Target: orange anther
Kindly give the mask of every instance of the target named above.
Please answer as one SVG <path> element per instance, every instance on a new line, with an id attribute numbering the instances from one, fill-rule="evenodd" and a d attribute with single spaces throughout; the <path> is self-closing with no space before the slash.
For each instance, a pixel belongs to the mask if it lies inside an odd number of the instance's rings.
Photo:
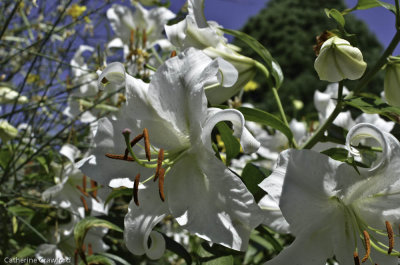
<path id="1" fill-rule="evenodd" d="M 130 143 L 131 148 L 132 147 L 144 137 L 144 135 L 142 134 L 137 135 Z M 126 159 L 128 157 L 129 151 L 126 147 L 124 157 Z"/>
<path id="2" fill-rule="evenodd" d="M 159 193 L 160 197 L 163 202 L 165 201 L 164 188 L 164 178 L 165 170 L 164 168 L 160 168 L 159 181 Z"/>
<path id="3" fill-rule="evenodd" d="M 87 211 L 88 213 L 89 209 L 87 203 L 84 197 L 82 196 L 80 196 L 80 198 L 84 207 L 86 213 Z"/>
<path id="4" fill-rule="evenodd" d="M 138 193 L 139 184 L 140 178 L 140 173 L 136 175 L 134 182 L 133 195 L 135 204 L 138 206 L 139 206 Z"/>
<path id="5" fill-rule="evenodd" d="M 164 159 L 164 149 L 161 148 L 159 151 L 158 155 L 157 166 L 155 175 L 154 180 L 154 182 L 158 179 L 160 172 L 161 167 L 162 169 L 162 163 Z"/>
<path id="6" fill-rule="evenodd" d="M 148 160 L 149 161 L 151 160 L 150 145 L 149 135 L 148 132 L 147 128 L 144 128 L 143 132 L 145 144 L 145 147 L 146 157 Z"/>
<path id="7" fill-rule="evenodd" d="M 367 231 L 365 229 L 364 232 L 363 230 L 364 240 L 366 252 L 365 256 L 362 258 L 361 262 L 363 263 L 369 258 L 371 250 L 370 241 L 370 237 Z"/>
<path id="8" fill-rule="evenodd" d="M 76 187 L 84 196 L 88 197 L 89 195 L 87 192 L 82 189 L 83 188 L 78 185 L 76 185 Z"/>
<path id="9" fill-rule="evenodd" d="M 122 155 L 118 155 L 114 154 L 106 153 L 105 156 L 112 159 L 122 160 L 129 161 L 134 161 L 134 159 L 133 158 L 129 156 L 125 159 L 123 158 L 126 156 Z"/>
<path id="10" fill-rule="evenodd" d="M 171 53 L 170 57 L 172 58 L 176 56 L 177 54 L 176 50 L 173 50 Z"/>
<path id="11" fill-rule="evenodd" d="M 86 188 L 87 180 L 87 176 L 85 175 L 83 175 L 82 182 L 83 191 L 86 193 Z"/>
<path id="12" fill-rule="evenodd" d="M 392 226 L 389 221 L 385 221 L 386 228 L 388 236 L 389 242 L 388 254 L 391 254 L 392 251 L 394 246 L 394 234 Z"/>
<path id="13" fill-rule="evenodd" d="M 353 253 L 354 263 L 356 265 L 360 265 L 360 261 L 358 255 L 358 253 L 356 252 Z"/>

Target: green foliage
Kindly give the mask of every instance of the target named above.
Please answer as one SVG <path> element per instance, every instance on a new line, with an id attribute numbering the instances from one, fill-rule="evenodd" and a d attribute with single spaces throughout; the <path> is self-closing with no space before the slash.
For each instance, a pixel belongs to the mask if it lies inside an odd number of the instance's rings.
<path id="1" fill-rule="evenodd" d="M 336 22 L 325 15 L 324 8 L 330 10 L 334 8 L 340 11 L 344 10 L 345 6 L 342 0 L 315 1 L 311 0 L 271 0 L 266 7 L 260 13 L 249 20 L 242 30 L 257 40 L 266 47 L 282 68 L 285 79 L 279 91 L 280 96 L 287 115 L 302 117 L 313 111 L 313 95 L 315 90 L 324 90 L 328 82 L 320 81 L 313 67 L 315 58 L 313 47 L 315 43 L 315 37 L 319 35 L 324 31 L 336 28 Z M 382 50 L 381 46 L 377 40 L 367 28 L 365 24 L 351 15 L 346 15 L 345 31 L 356 34 L 358 46 L 363 53 L 364 58 L 370 67 L 378 58 Z M 259 75 L 256 80 L 261 85 L 259 89 L 245 96 L 243 101 L 251 100 L 259 107 L 273 113 L 278 111 L 272 95 L 263 76 Z M 379 74 L 368 86 L 366 90 L 378 94 L 382 89 L 383 77 Z M 235 40 L 235 44 L 242 48 L 242 54 L 257 59 L 257 53 L 250 49 L 239 40 Z M 304 108 L 297 113 L 292 104 L 292 99 L 298 99 L 306 103 Z M 341 21 L 340 15 L 334 11 L 329 14 Z M 349 82 L 344 83 L 350 90 L 356 85 Z"/>

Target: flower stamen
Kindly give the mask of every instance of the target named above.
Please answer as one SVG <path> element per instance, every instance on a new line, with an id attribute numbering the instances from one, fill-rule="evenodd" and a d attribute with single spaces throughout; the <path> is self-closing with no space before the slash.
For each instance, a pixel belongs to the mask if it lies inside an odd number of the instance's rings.
<path id="1" fill-rule="evenodd" d="M 177 54 L 176 50 L 173 50 L 171 53 L 170 58 L 172 58 L 176 56 Z"/>
<path id="2" fill-rule="evenodd" d="M 164 188 L 164 179 L 165 169 L 161 167 L 160 169 L 159 178 L 159 193 L 160 197 L 163 202 L 165 201 Z"/>
<path id="3" fill-rule="evenodd" d="M 87 177 L 86 175 L 83 175 L 82 182 L 83 191 L 87 194 L 86 191 Z"/>
<path id="4" fill-rule="evenodd" d="M 132 147 L 144 137 L 144 135 L 142 134 L 137 135 L 130 143 L 131 148 Z M 127 149 L 126 147 L 124 157 L 126 157 L 127 159 L 129 152 L 128 147 Z"/>
<path id="5" fill-rule="evenodd" d="M 367 231 L 365 229 L 363 232 L 364 238 L 364 240 L 366 252 L 365 256 L 362 258 L 361 262 L 363 263 L 369 258 L 371 250 L 370 237 Z"/>
<path id="6" fill-rule="evenodd" d="M 125 155 L 119 155 L 107 153 L 106 152 L 105 156 L 112 159 L 122 160 L 129 161 L 135 161 L 132 157 L 128 156 L 125 160 Z"/>
<path id="7" fill-rule="evenodd" d="M 385 221 L 386 228 L 388 236 L 389 242 L 388 254 L 391 254 L 392 251 L 394 246 L 394 235 L 392 226 L 389 221 Z"/>
<path id="8" fill-rule="evenodd" d="M 83 189 L 81 189 L 83 188 L 78 185 L 76 185 L 76 187 L 84 196 L 88 197 L 90 195 Z"/>
<path id="9" fill-rule="evenodd" d="M 151 159 L 150 145 L 149 136 L 147 128 L 144 128 L 143 132 L 145 144 L 146 159 L 147 158 L 149 162 Z"/>
<path id="10" fill-rule="evenodd" d="M 356 252 L 353 253 L 354 264 L 356 265 L 360 265 L 360 261 L 358 255 L 358 253 Z"/>
<path id="11" fill-rule="evenodd" d="M 135 178 L 134 183 L 133 193 L 134 201 L 137 206 L 139 206 L 138 194 L 138 190 L 140 178 L 140 173 L 138 173 Z"/>
<path id="12" fill-rule="evenodd" d="M 91 188 L 92 190 L 90 194 L 91 194 L 94 199 L 98 202 L 97 195 L 97 185 L 96 181 L 92 180 L 90 180 L 91 184 Z"/>
<path id="13" fill-rule="evenodd" d="M 84 207 L 85 211 L 86 214 L 89 210 L 87 203 L 84 197 L 82 196 L 80 196 L 80 198 Z"/>
<path id="14" fill-rule="evenodd" d="M 92 244 L 90 243 L 88 243 L 88 256 L 94 255 L 93 254 Z"/>
<path id="15" fill-rule="evenodd" d="M 142 34 L 142 48 L 144 49 L 146 47 L 147 39 L 147 34 L 145 29 L 143 29 Z"/>
<path id="16" fill-rule="evenodd" d="M 158 179 L 160 172 L 161 167 L 162 169 L 162 163 L 164 159 L 164 150 L 162 147 L 159 151 L 158 155 L 157 166 L 155 176 L 154 178 L 154 182 Z"/>

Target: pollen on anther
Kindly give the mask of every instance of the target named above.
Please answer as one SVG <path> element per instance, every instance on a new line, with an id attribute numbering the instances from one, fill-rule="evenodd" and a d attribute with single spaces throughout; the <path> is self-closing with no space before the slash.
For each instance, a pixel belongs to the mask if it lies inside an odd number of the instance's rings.
<path id="1" fill-rule="evenodd" d="M 133 193 L 134 201 L 137 206 L 139 206 L 138 193 L 139 184 L 140 178 L 140 173 L 138 173 L 135 178 L 134 183 Z"/>
<path id="2" fill-rule="evenodd" d="M 142 48 L 145 48 L 146 47 L 147 39 L 147 33 L 145 29 L 143 29 L 142 34 L 143 35 L 142 40 Z"/>
<path id="3" fill-rule="evenodd" d="M 148 132 L 147 128 L 144 128 L 143 132 L 145 144 L 145 147 L 146 157 L 148 160 L 149 161 L 151 160 L 150 145 L 149 135 Z"/>
<path id="4" fill-rule="evenodd" d="M 164 159 L 164 149 L 161 148 L 159 151 L 158 155 L 157 166 L 155 175 L 154 179 L 154 183 L 158 178 L 160 173 L 161 166 L 162 168 L 162 163 Z"/>
<path id="5" fill-rule="evenodd" d="M 112 159 L 121 160 L 130 161 L 134 161 L 134 159 L 132 157 L 128 156 L 125 158 L 125 155 L 118 155 L 114 154 L 106 153 L 105 156 Z"/>
<path id="6" fill-rule="evenodd" d="M 363 232 L 364 237 L 364 241 L 366 252 L 365 256 L 362 258 L 361 262 L 363 263 L 368 259 L 370 255 L 371 249 L 370 237 L 367 231 L 365 229 Z"/>
<path id="7" fill-rule="evenodd" d="M 90 180 L 92 192 L 91 193 L 92 195 L 96 200 L 97 196 L 97 185 L 96 181 L 92 180 Z"/>
<path id="8" fill-rule="evenodd" d="M 132 29 L 131 28 L 130 35 L 130 45 L 132 49 L 133 47 L 134 41 L 134 37 L 135 31 Z"/>
<path id="9" fill-rule="evenodd" d="M 171 53 L 170 57 L 172 58 L 176 56 L 177 55 L 176 50 L 173 50 Z"/>
<path id="10" fill-rule="evenodd" d="M 394 234 L 392 226 L 389 221 L 385 221 L 386 228 L 388 236 L 389 242 L 388 254 L 391 254 L 392 251 L 394 246 Z"/>
<path id="11" fill-rule="evenodd" d="M 84 207 L 85 211 L 86 212 L 90 211 L 89 210 L 86 200 L 83 196 L 80 196 L 80 198 Z"/>
<path id="12" fill-rule="evenodd" d="M 137 135 L 132 141 L 131 139 L 130 146 L 132 147 L 144 137 L 144 135 L 142 134 Z M 128 158 L 129 151 L 127 147 L 125 150 L 124 157 L 126 161 L 127 156 Z"/>
<path id="13" fill-rule="evenodd" d="M 87 177 L 86 175 L 83 175 L 82 182 L 83 191 L 86 192 Z"/>
<path id="14" fill-rule="evenodd" d="M 164 180 L 165 170 L 164 168 L 160 168 L 159 181 L 159 193 L 160 197 L 163 202 L 165 201 L 164 188 Z"/>
<path id="15" fill-rule="evenodd" d="M 88 245 L 88 254 L 89 256 L 93 255 L 93 252 L 92 245 L 90 242 Z"/>
<path id="16" fill-rule="evenodd" d="M 356 265 L 360 265 L 360 261 L 358 255 L 358 253 L 356 252 L 353 253 L 354 263 Z"/>

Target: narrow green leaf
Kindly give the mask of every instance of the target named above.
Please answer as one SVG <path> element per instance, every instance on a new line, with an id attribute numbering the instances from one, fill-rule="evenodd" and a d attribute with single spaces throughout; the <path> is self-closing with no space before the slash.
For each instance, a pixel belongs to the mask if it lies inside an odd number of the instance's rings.
<path id="1" fill-rule="evenodd" d="M 389 105 L 380 98 L 374 95 L 364 93 L 359 96 L 354 96 L 349 99 L 345 99 L 344 103 L 348 105 L 359 109 L 366 113 L 370 114 L 374 114 L 374 113 L 382 115 L 398 123 L 400 122 L 400 108 L 395 107 Z"/>
<path id="2" fill-rule="evenodd" d="M 15 257 L 20 258 L 24 258 L 30 256 L 31 256 L 36 253 L 36 250 L 28 246 L 25 247 L 17 252 L 15 255 Z"/>
<path id="3" fill-rule="evenodd" d="M 226 151 L 226 155 L 227 165 L 231 159 L 236 157 L 240 152 L 240 144 L 238 140 L 238 139 L 233 136 L 233 132 L 225 122 L 219 122 L 216 126 L 220 134 L 221 138 L 221 139 L 224 143 Z"/>
<path id="4" fill-rule="evenodd" d="M 260 183 L 267 177 L 268 177 L 259 167 L 251 163 L 248 163 L 243 170 L 242 175 L 241 177 L 248 190 L 252 193 L 254 197 L 257 202 L 265 195 L 265 192 L 257 185 Z"/>
<path id="5" fill-rule="evenodd" d="M 93 265 L 97 264 L 102 265 L 116 265 L 116 263 L 112 260 L 107 257 L 100 255 L 90 255 L 92 256 L 88 256 L 86 259 L 89 265 Z M 79 264 L 80 265 L 85 265 L 85 264 L 83 260 L 81 260 Z"/>
<path id="6" fill-rule="evenodd" d="M 332 159 L 344 162 L 348 160 L 348 150 L 347 150 L 343 148 L 332 148 L 325 150 L 322 152 L 321 153 L 326 155 L 332 158 Z"/>
<path id="7" fill-rule="evenodd" d="M 241 107 L 237 109 L 244 115 L 244 116 L 246 120 L 255 122 L 272 127 L 273 128 L 280 131 L 288 138 L 289 142 L 291 142 L 293 138 L 293 135 L 289 127 L 284 124 L 280 119 L 273 115 L 264 111 L 258 109 L 252 108 Z"/>
<path id="8" fill-rule="evenodd" d="M 377 0 L 359 0 L 357 3 L 357 5 L 350 9 L 347 9 L 342 12 L 344 15 L 355 10 L 363 10 L 378 7 L 383 7 L 388 10 L 395 14 L 396 14 L 396 9 L 394 5 L 383 1 Z"/>
<path id="9" fill-rule="evenodd" d="M 83 244 L 84 240 L 85 237 L 90 228 L 95 227 L 102 227 L 121 232 L 123 232 L 123 230 L 116 225 L 108 221 L 101 219 L 100 219 L 93 217 L 88 217 L 83 219 L 77 223 L 74 229 L 74 236 L 76 244 L 79 250 Z"/>
<path id="10" fill-rule="evenodd" d="M 114 189 L 112 191 L 108 196 L 105 201 L 105 205 L 106 205 L 113 199 L 123 196 L 132 196 L 133 192 L 132 189 L 124 188 L 126 187 L 120 187 L 122 188 Z"/>
<path id="11" fill-rule="evenodd" d="M 205 262 L 202 262 L 202 265 L 233 265 L 234 263 L 234 261 L 233 256 L 221 256 L 223 257 L 218 257 Z"/>
<path id="12" fill-rule="evenodd" d="M 161 233 L 165 240 L 166 244 L 166 249 L 176 254 L 180 257 L 184 259 L 187 265 L 193 264 L 192 263 L 192 259 L 190 255 L 187 251 L 183 246 L 167 236 L 165 234 Z"/>

